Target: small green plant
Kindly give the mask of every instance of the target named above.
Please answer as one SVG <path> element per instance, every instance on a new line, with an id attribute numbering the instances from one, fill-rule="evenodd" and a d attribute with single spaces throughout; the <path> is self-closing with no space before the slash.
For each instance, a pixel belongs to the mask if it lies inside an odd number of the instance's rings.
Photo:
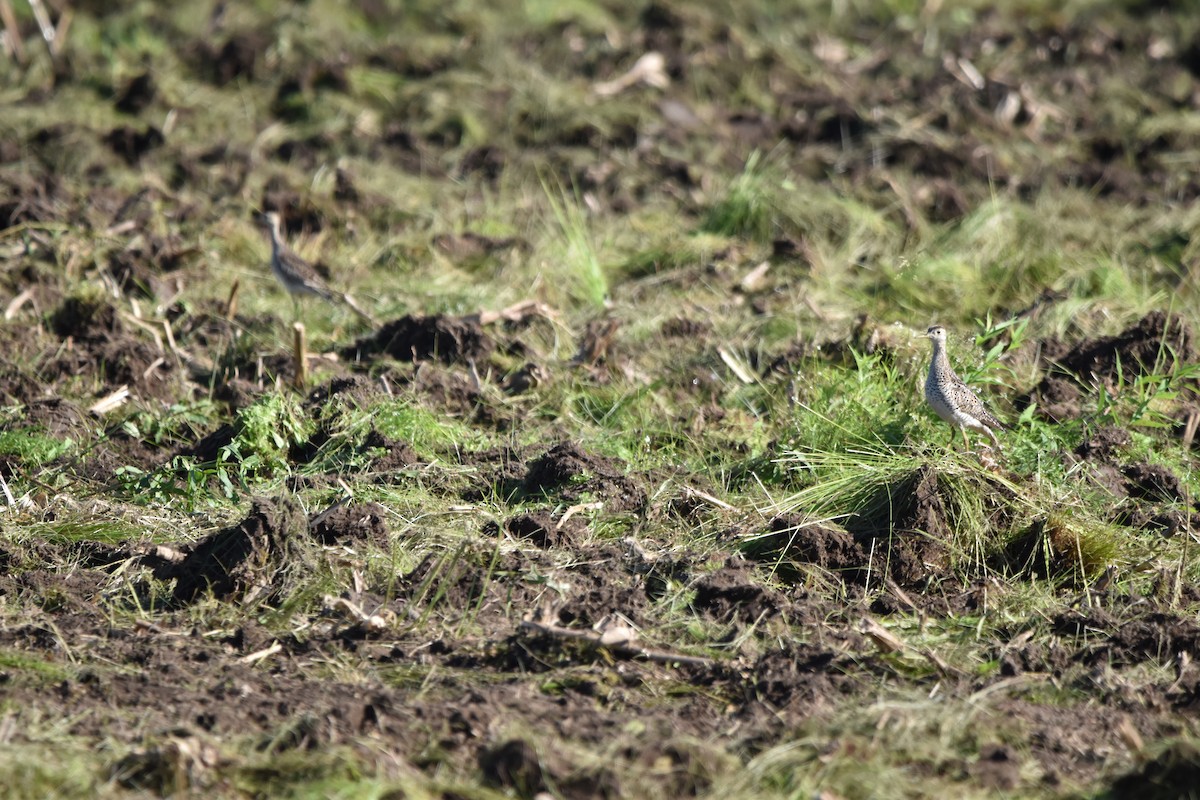
<path id="1" fill-rule="evenodd" d="M 39 466 L 50 462 L 71 451 L 77 445 L 71 438 L 59 439 L 46 435 L 36 428 L 25 428 L 0 432 L 0 455 L 17 456 L 26 466 Z"/>
<path id="2" fill-rule="evenodd" d="M 381 403 L 373 408 L 369 419 L 381 434 L 387 437 L 409 443 L 416 451 L 427 455 L 442 450 L 480 443 L 481 437 L 475 432 L 458 422 L 447 418 L 411 401 L 401 399 Z"/>
<path id="3" fill-rule="evenodd" d="M 124 465 L 115 470 L 114 475 L 125 494 L 145 503 L 165 504 L 178 500 L 189 513 L 193 513 L 203 500 L 211 499 L 211 486 L 214 480 L 221 486 L 223 495 L 228 498 L 234 496 L 234 485 L 227 468 L 221 463 L 210 465 L 200 464 L 194 458 L 186 456 L 176 456 L 168 464 L 153 470 L 145 470 L 132 465 Z"/>
<path id="4" fill-rule="evenodd" d="M 120 428 L 128 436 L 158 446 L 175 441 L 185 441 L 209 425 L 215 411 L 213 403 L 207 399 L 177 403 L 158 413 L 148 410 L 137 411 L 121 423 Z"/>
<path id="5" fill-rule="evenodd" d="M 987 347 L 984 358 L 963 366 L 962 377 L 966 382 L 976 384 L 985 383 L 1003 385 L 996 373 L 998 367 L 1006 355 L 1021 348 L 1028 338 L 1028 318 L 1011 318 L 997 322 L 993 321 L 990 313 L 982 320 L 976 321 L 982 331 L 975 337 L 975 344 L 980 347 Z"/>
<path id="6" fill-rule="evenodd" d="M 168 465 L 149 471 L 130 465 L 118 468 L 114 474 L 126 492 L 145 501 L 166 503 L 179 498 L 191 508 L 210 496 L 211 487 L 214 482 L 225 499 L 235 499 L 254 482 L 270 478 L 289 469 L 288 455 L 291 448 L 307 440 L 311 427 L 293 395 L 280 393 L 268 395 L 239 412 L 233 424 L 234 434 L 228 443 L 218 448 L 215 459 L 207 463 L 190 456 L 175 456 Z"/>
<path id="7" fill-rule="evenodd" d="M 578 197 L 569 196 L 560 186 L 557 192 L 552 190 L 543 179 L 542 187 L 552 212 L 552 232 L 558 239 L 557 251 L 551 256 L 550 271 L 560 274 L 569 295 L 575 300 L 596 308 L 603 307 L 609 292 L 608 281 L 600 261 L 587 213 Z"/>
<path id="8" fill-rule="evenodd" d="M 758 242 L 768 242 L 775 233 L 777 206 L 774 199 L 773 178 L 766 169 L 760 151 L 756 150 L 747 159 L 744 170 L 730 183 L 724 196 L 710 207 L 701 225 L 701 231 L 732 237 L 745 237 Z"/>
<path id="9" fill-rule="evenodd" d="M 239 412 L 235 423 L 236 435 L 218 458 L 218 464 L 225 463 L 237 464 L 236 473 L 243 482 L 259 477 L 268 476 L 288 470 L 287 456 L 290 448 L 305 441 L 310 433 L 311 425 L 305 418 L 296 397 L 289 393 L 272 393 Z"/>

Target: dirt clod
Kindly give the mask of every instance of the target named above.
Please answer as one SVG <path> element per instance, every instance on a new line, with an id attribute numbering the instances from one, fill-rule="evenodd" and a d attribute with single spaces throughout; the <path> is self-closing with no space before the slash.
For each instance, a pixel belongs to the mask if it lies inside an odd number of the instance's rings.
<path id="1" fill-rule="evenodd" d="M 1092 386 L 1103 386 L 1112 391 L 1119 379 L 1126 380 L 1154 372 L 1170 373 L 1179 364 L 1195 361 L 1194 333 L 1181 317 L 1154 310 L 1136 324 L 1117 335 L 1082 341 L 1051 360 L 1050 367 L 1040 383 L 1016 402 L 1020 409 L 1036 402 L 1040 414 L 1051 420 L 1074 419 L 1082 413 L 1080 406 L 1083 391 Z M 1056 348 L 1048 347 L 1046 352 L 1053 352 Z"/>
<path id="2" fill-rule="evenodd" d="M 753 574 L 747 564 L 734 561 L 711 573 L 704 575 L 695 585 L 694 608 L 708 613 L 719 620 L 726 621 L 733 618 L 745 623 L 754 623 L 779 613 L 782 600 L 763 585 Z"/>
<path id="3" fill-rule="evenodd" d="M 1155 758 L 1116 780 L 1111 787 L 1112 797 L 1118 800 L 1173 800 L 1191 795 L 1200 783 L 1200 750 L 1188 743 L 1175 743 Z"/>
<path id="4" fill-rule="evenodd" d="M 1181 502 L 1186 494 L 1180 479 L 1166 467 L 1145 463 L 1136 463 L 1125 466 L 1121 470 L 1125 478 L 1127 492 L 1133 497 L 1161 502 Z"/>
<path id="5" fill-rule="evenodd" d="M 479 765 L 487 782 L 494 786 L 515 790 L 520 796 L 530 797 L 546 788 L 541 765 L 537 752 L 531 744 L 522 739 L 513 739 L 480 751 L 479 758 Z"/>
<path id="6" fill-rule="evenodd" d="M 807 519 L 792 515 L 774 517 L 770 522 L 767 535 L 752 537 L 745 550 L 756 559 L 770 561 L 786 559 L 798 564 L 812 564 L 844 575 L 848 579 L 855 579 L 866 563 L 862 548 L 850 533 L 823 525 L 810 523 Z"/>
<path id="7" fill-rule="evenodd" d="M 1006 745 L 989 744 L 982 747 L 978 759 L 971 768 L 972 775 L 985 786 L 993 789 L 1012 790 L 1020 783 L 1020 761 L 1015 751 Z"/>
<path id="8" fill-rule="evenodd" d="M 530 463 L 523 485 L 524 492 L 531 495 L 557 493 L 573 503 L 589 493 L 603 502 L 610 511 L 618 512 L 634 510 L 643 506 L 647 499 L 646 493 L 635 480 L 626 475 L 622 464 L 617 460 L 591 454 L 571 442 L 563 442 L 554 446 L 543 455 Z"/>
<path id="9" fill-rule="evenodd" d="M 558 523 L 546 512 L 533 512 L 512 517 L 504 523 L 504 530 L 514 538 L 528 540 L 536 546 L 542 548 L 561 546 L 571 541 L 581 528 L 580 522 L 575 519 L 568 520 L 565 525 Z"/>
<path id="10" fill-rule="evenodd" d="M 265 596 L 274 596 L 283 591 L 282 579 L 288 570 L 304 570 L 303 544 L 307 538 L 307 521 L 299 507 L 288 499 L 272 500 L 260 498 L 253 500 L 249 515 L 239 524 L 211 534 L 187 549 L 185 558 L 181 562 L 164 567 L 160 577 L 177 579 L 173 597 L 178 602 L 186 604 L 194 601 L 207 592 L 219 598 L 237 598 L 243 603 Z"/>
<path id="11" fill-rule="evenodd" d="M 1120 449 L 1129 445 L 1133 439 L 1127 429 L 1112 427 L 1101 427 L 1079 445 L 1075 451 L 1076 455 L 1085 459 L 1101 462 L 1109 461 Z"/>
<path id="12" fill-rule="evenodd" d="M 479 361 L 487 357 L 494 349 L 494 342 L 483 330 L 478 321 L 469 317 L 455 317 L 446 315 L 426 316 L 409 315 L 385 324 L 373 335 L 359 340 L 342 352 L 343 357 L 358 360 L 383 354 L 400 361 L 418 362 L 433 359 L 448 363 Z"/>
<path id="13" fill-rule="evenodd" d="M 352 541 L 364 541 L 386 548 L 388 544 L 388 528 L 385 520 L 387 513 L 383 507 L 375 503 L 367 503 L 360 505 L 351 504 L 337 508 L 327 514 L 319 515 L 311 526 L 313 535 L 321 542 L 325 544 L 346 543 Z"/>
<path id="14" fill-rule="evenodd" d="M 864 552 L 884 553 L 882 569 L 901 586 L 914 586 L 928 579 L 944 576 L 948 566 L 946 542 L 952 535 L 945 504 L 942 498 L 937 472 L 931 467 L 922 467 L 892 485 L 883 487 L 866 503 L 865 508 L 846 523 Z"/>

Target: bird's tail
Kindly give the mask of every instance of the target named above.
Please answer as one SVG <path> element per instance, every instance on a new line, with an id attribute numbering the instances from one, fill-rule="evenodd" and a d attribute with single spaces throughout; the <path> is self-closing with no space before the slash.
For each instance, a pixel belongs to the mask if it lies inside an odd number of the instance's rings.
<path id="1" fill-rule="evenodd" d="M 342 293 L 338 295 L 335 295 L 332 299 L 340 301 L 363 319 L 373 325 L 376 325 L 376 320 L 366 311 L 357 302 L 349 293 Z"/>

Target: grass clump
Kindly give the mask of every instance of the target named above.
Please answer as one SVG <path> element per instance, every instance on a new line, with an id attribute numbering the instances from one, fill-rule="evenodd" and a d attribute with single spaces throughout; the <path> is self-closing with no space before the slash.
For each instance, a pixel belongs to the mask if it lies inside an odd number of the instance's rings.
<path id="1" fill-rule="evenodd" d="M 46 464 L 72 451 L 76 445 L 73 439 L 67 438 L 61 439 L 49 436 L 35 428 L 24 428 L 15 430 L 0 431 L 0 455 L 14 456 L 27 466 L 36 467 Z"/>
<path id="2" fill-rule="evenodd" d="M 1107 526 L 1099 526 L 1093 521 L 1079 520 L 1064 512 L 1055 512 L 1036 519 L 1028 529 L 1011 540 L 1007 546 L 1005 560 L 1015 574 L 1035 577 L 1078 586 L 1097 576 L 1116 560 L 1120 549 L 1116 545 L 1118 533 Z"/>
<path id="3" fill-rule="evenodd" d="M 555 193 L 543 181 L 543 188 L 551 213 L 550 228 L 554 237 L 554 246 L 545 263 L 549 273 L 562 281 L 561 286 L 571 300 L 593 308 L 603 308 L 609 293 L 608 279 L 601 263 L 594 236 L 588 217 L 578 198 L 572 198 L 560 187 Z"/>
<path id="4" fill-rule="evenodd" d="M 484 443 L 478 433 L 454 419 L 441 415 L 409 400 L 400 399 L 383 402 L 374 406 L 366 417 L 382 435 L 409 443 L 419 453 L 426 455 Z"/>
<path id="5" fill-rule="evenodd" d="M 742 237 L 758 243 L 768 243 L 781 227 L 779 216 L 780 204 L 778 196 L 786 187 L 781 184 L 781 176 L 768 166 L 759 151 L 755 151 L 749 157 L 742 172 L 729 183 L 723 196 L 710 207 L 701 223 L 700 231 L 730 237 Z"/>

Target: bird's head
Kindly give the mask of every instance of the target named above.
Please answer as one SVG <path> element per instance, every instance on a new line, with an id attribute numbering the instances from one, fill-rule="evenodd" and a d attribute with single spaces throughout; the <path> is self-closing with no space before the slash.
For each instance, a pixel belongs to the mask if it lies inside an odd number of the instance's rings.
<path id="1" fill-rule="evenodd" d="M 946 341 L 947 333 L 945 328 L 939 325 L 935 325 L 928 328 L 923 337 L 944 345 Z"/>
<path id="2" fill-rule="evenodd" d="M 266 212 L 255 212 L 254 219 L 257 226 L 269 233 L 279 233 L 281 228 L 281 220 L 279 214 L 273 210 Z"/>

